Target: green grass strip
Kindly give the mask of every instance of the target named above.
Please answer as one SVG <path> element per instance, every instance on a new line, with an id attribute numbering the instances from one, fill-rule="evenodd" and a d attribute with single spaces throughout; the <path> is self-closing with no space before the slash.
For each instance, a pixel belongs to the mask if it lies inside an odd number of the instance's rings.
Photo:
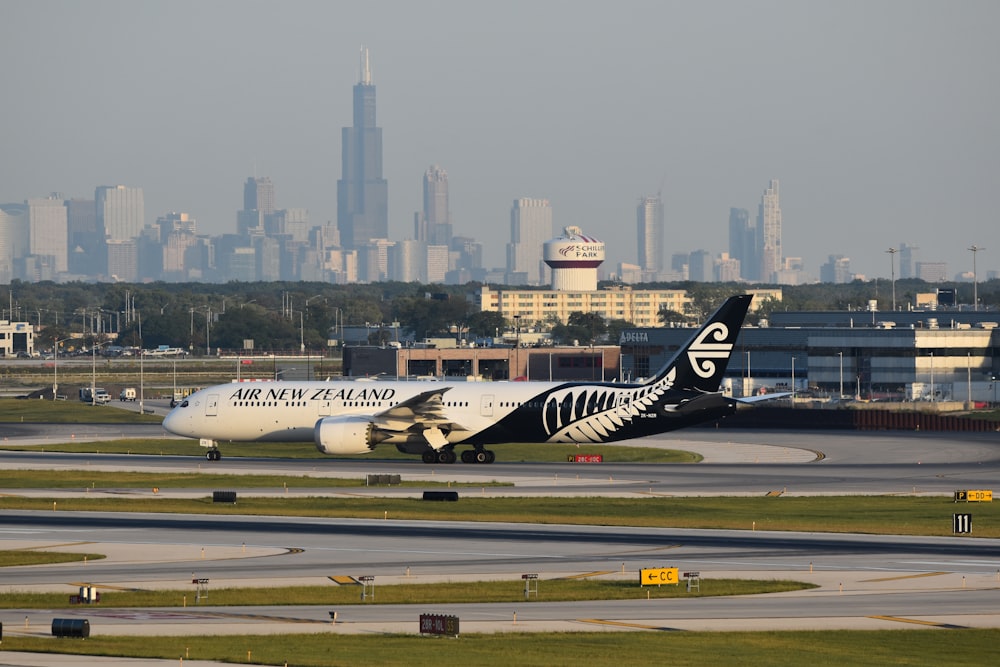
<path id="1" fill-rule="evenodd" d="M 952 535 L 954 512 L 972 512 L 975 519 L 973 535 L 959 538 L 1000 537 L 1000 503 L 953 503 L 949 498 L 894 496 L 788 497 L 677 497 L 617 498 L 591 497 L 524 497 L 484 498 L 478 486 L 459 493 L 459 502 L 425 502 L 417 498 L 363 497 L 240 497 L 236 505 L 213 503 L 210 498 L 186 499 L 134 496 L 127 499 L 74 497 L 42 498 L 0 497 L 0 509 L 21 510 L 167 512 L 171 513 L 294 516 L 443 521 L 451 520 L 551 524 L 599 525 L 783 531 L 828 532 L 938 536 Z"/>
<path id="2" fill-rule="evenodd" d="M 438 605 L 468 603 L 509 603 L 529 604 L 535 601 L 581 601 L 654 599 L 751 595 L 802 590 L 816 587 L 812 584 L 783 580 L 701 579 L 700 592 L 687 593 L 685 584 L 640 587 L 637 576 L 633 579 L 539 580 L 538 595 L 525 602 L 523 580 L 380 585 L 376 587 L 375 602 L 360 601 L 361 586 L 302 586 L 271 588 L 231 588 L 211 589 L 204 603 L 219 606 L 330 605 L 342 606 L 360 604 L 417 604 Z M 193 586 L 182 590 L 101 590 L 100 607 L 133 608 L 192 606 L 196 592 Z M 69 604 L 67 594 L 12 592 L 1 597 L 0 607 L 10 609 L 43 609 L 80 608 Z"/>
<path id="3" fill-rule="evenodd" d="M 413 636 L 389 635 L 370 636 L 341 634 L 334 629 L 320 634 L 157 637 L 92 637 L 85 641 L 4 636 L 4 650 L 57 652 L 83 655 L 216 661 L 247 664 L 323 667 L 366 664 L 406 667 L 431 667 L 516 665 L 523 667 L 635 666 L 772 665 L 806 665 L 820 667 L 909 665 L 915 667 L 937 667 L 954 664 L 990 665 L 1000 642 L 1000 629 L 970 629 L 950 631 L 915 631 L 911 630 L 776 632 L 642 632 L 462 634 L 458 640 L 416 637 L 418 620 L 413 618 Z M 497 624 L 513 631 L 508 621 Z"/>
<path id="4" fill-rule="evenodd" d="M 71 562 L 79 562 L 87 560 L 98 560 L 106 557 L 101 554 L 92 554 L 29 550 L 2 550 L 0 554 L 0 567 L 24 566 L 29 565 L 40 565 Z"/>
<path id="5" fill-rule="evenodd" d="M 140 414 L 134 411 L 115 407 L 113 403 L 108 405 L 93 405 L 77 400 L 58 401 L 35 399 L 0 399 L 0 422 L 17 423 L 78 423 L 82 424 L 103 423 L 162 423 L 162 416 Z"/>
<path id="6" fill-rule="evenodd" d="M 169 489 L 253 489 L 262 490 L 348 488 L 358 488 L 367 486 L 367 477 L 345 478 L 292 475 L 237 475 L 208 472 L 194 473 L 164 471 L 159 472 L 101 471 L 93 470 L 8 470 L 4 472 L 3 484 L 5 489 L 70 489 L 107 490 L 138 489 L 149 490 L 155 487 L 161 491 Z M 470 484 L 444 481 L 438 482 L 410 481 L 403 479 L 398 486 L 409 487 L 474 486 L 475 488 L 512 485 L 498 482 Z"/>

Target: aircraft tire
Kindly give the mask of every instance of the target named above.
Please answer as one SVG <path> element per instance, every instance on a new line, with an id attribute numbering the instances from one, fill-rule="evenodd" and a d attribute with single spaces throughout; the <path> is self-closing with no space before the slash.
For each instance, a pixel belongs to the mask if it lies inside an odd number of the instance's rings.
<path id="1" fill-rule="evenodd" d="M 436 463 L 438 459 L 438 455 L 435 451 L 431 449 L 426 449 L 422 454 L 422 461 L 426 464 L 431 464 Z"/>
<path id="2" fill-rule="evenodd" d="M 461 454 L 461 459 L 462 463 L 467 464 L 476 462 L 476 453 L 472 450 L 464 450 Z"/>
<path id="3" fill-rule="evenodd" d="M 452 464 L 456 462 L 457 457 L 455 453 L 452 449 L 441 449 L 438 454 L 438 462 L 445 464 Z"/>
<path id="4" fill-rule="evenodd" d="M 206 452 L 206 459 L 210 461 L 220 461 L 222 457 L 221 452 L 217 449 L 211 449 Z"/>
<path id="5" fill-rule="evenodd" d="M 485 450 L 487 457 L 486 464 L 490 464 L 494 463 L 495 459 L 495 454 L 496 453 L 491 450 Z"/>
<path id="6" fill-rule="evenodd" d="M 489 452 L 486 450 L 479 450 L 475 452 L 474 458 L 474 462 L 480 464 L 487 463 L 489 456 L 488 457 Z"/>

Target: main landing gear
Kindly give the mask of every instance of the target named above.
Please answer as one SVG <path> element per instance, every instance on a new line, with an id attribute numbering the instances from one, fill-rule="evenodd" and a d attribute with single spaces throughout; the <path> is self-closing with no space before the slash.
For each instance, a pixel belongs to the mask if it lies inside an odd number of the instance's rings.
<path id="1" fill-rule="evenodd" d="M 456 463 L 457 457 L 453 447 L 446 447 L 439 450 L 428 448 L 422 454 L 422 459 L 424 463 L 431 464 L 437 463 L 446 464 Z M 489 464 L 495 462 L 495 452 L 481 448 L 461 451 L 461 462 L 466 463 Z"/>

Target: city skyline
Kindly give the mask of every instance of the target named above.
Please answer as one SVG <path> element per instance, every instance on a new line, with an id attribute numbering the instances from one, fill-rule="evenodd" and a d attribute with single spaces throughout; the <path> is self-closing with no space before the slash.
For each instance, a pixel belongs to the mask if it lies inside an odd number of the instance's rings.
<path id="1" fill-rule="evenodd" d="M 919 261 L 947 263 L 949 277 L 972 268 L 971 245 L 987 248 L 977 259 L 980 279 L 1000 265 L 993 199 L 1000 147 L 992 111 L 997 107 L 1000 49 L 989 31 L 1000 10 L 989 2 L 967 2 L 954 9 L 934 2 L 818 5 L 790 2 L 723 2 L 704 7 L 674 3 L 589 4 L 568 15 L 561 3 L 537 6 L 514 1 L 505 15 L 482 21 L 484 9 L 443 1 L 431 12 L 394 2 L 389 22 L 384 9 L 300 2 L 236 12 L 234 2 L 142 4 L 98 1 L 90 3 L 10 3 L 4 14 L 10 37 L 0 47 L 14 65 L 0 72 L 0 81 L 11 94 L 0 133 L 6 156 L 0 166 L 0 203 L 17 203 L 62 191 L 67 198 L 86 197 L 101 183 L 125 183 L 144 189 L 146 224 L 171 211 L 189 212 L 207 235 L 231 234 L 240 181 L 248 173 L 268 174 L 280 188 L 280 204 L 308 209 L 312 225 L 336 220 L 339 130 L 352 125 L 348 88 L 357 83 L 358 45 L 369 44 L 379 84 L 379 126 L 386 128 L 385 178 L 389 183 L 389 238 L 406 239 L 421 201 L 419 175 L 432 163 L 448 170 L 454 234 L 483 241 L 485 266 L 503 267 L 510 201 L 523 196 L 551 200 L 555 227 L 575 225 L 608 242 L 608 267 L 636 260 L 634 240 L 617 242 L 644 192 L 663 191 L 666 252 L 723 251 L 729 208 L 753 208 L 769 178 L 782 180 L 783 249 L 802 258 L 814 278 L 830 254 L 849 256 L 857 274 L 889 277 L 887 249 L 905 242 L 919 248 Z M 33 25 L 47 26 L 40 41 Z"/>

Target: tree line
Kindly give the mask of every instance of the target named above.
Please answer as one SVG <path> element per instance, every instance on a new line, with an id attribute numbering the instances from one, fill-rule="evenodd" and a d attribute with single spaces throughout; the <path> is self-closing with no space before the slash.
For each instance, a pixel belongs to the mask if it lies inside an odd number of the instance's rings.
<path id="1" fill-rule="evenodd" d="M 437 335 L 459 335 L 465 339 L 491 338 L 499 332 L 510 332 L 516 323 L 495 312 L 477 312 L 467 297 L 482 285 L 443 286 L 396 282 L 340 285 L 313 282 L 223 283 L 32 283 L 15 281 L 8 286 L 1 319 L 27 321 L 38 326 L 35 349 L 50 349 L 53 341 L 82 336 L 84 345 L 115 339 L 120 344 L 149 348 L 164 345 L 204 352 L 208 348 L 241 349 L 245 339 L 252 339 L 257 350 L 326 349 L 329 338 L 342 339 L 344 326 L 370 326 L 373 344 L 385 343 L 387 334 L 383 325 L 396 322 L 416 340 Z M 891 309 L 890 281 L 876 280 L 837 284 L 782 286 L 783 300 L 768 302 L 748 320 L 753 324 L 776 308 L 798 311 L 863 309 L 874 298 L 883 312 Z M 744 291 L 743 284 L 682 282 L 633 286 L 637 289 L 684 289 L 692 299 L 685 312 L 660 311 L 661 323 L 697 324 L 729 296 Z M 564 322 L 533 323 L 549 331 L 557 343 L 588 344 L 617 341 L 620 330 L 634 326 L 626 320 L 607 320 L 596 313 L 576 312 Z M 973 290 L 970 283 L 931 284 L 911 279 L 895 281 L 897 308 L 914 302 L 916 294 L 942 287 L 955 288 L 959 303 L 971 303 Z M 1000 279 L 978 283 L 980 310 L 1000 308 Z"/>

